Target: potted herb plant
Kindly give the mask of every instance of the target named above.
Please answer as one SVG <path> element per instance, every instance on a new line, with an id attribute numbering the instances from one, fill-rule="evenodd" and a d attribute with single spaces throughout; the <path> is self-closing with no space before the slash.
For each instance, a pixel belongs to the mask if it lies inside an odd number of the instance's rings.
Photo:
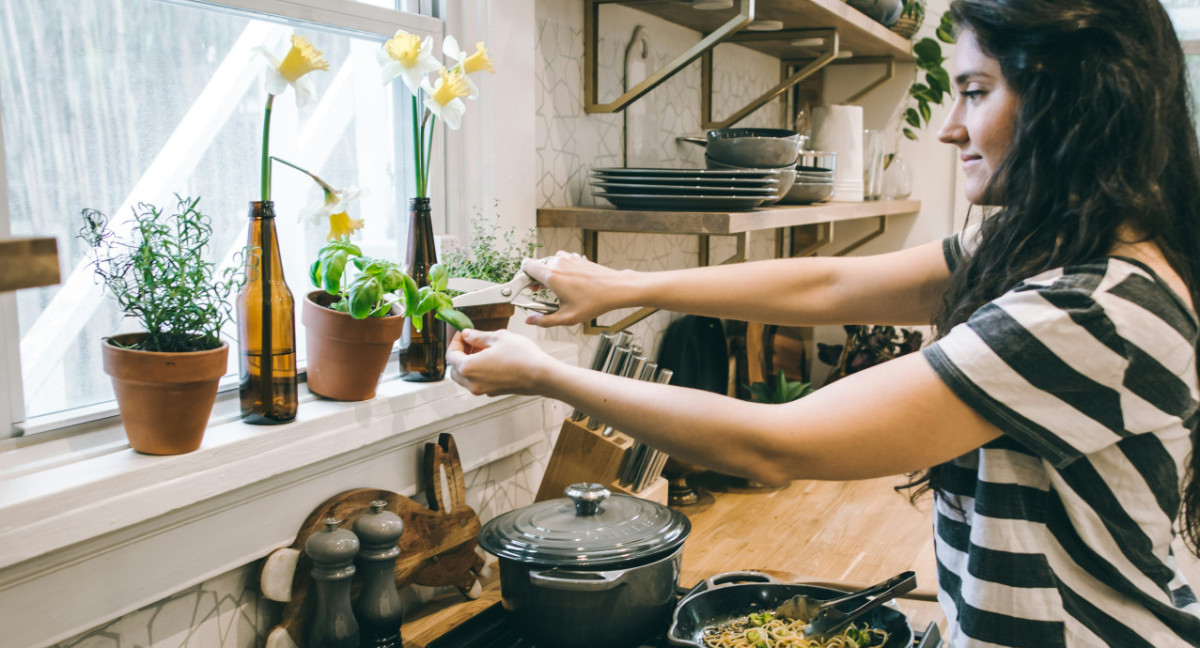
<path id="1" fill-rule="evenodd" d="M 207 256 L 212 230 L 210 218 L 198 209 L 199 198 L 178 198 L 178 206 L 174 214 L 148 203 L 135 206 L 128 233 L 118 236 L 103 213 L 93 209 L 83 209 L 80 236 L 91 248 L 92 264 L 104 288 L 114 296 L 122 313 L 139 321 L 141 332 L 110 336 L 102 340 L 102 361 L 105 372 L 111 377 L 126 434 L 134 451 L 161 456 L 195 451 L 201 443 L 215 399 L 219 379 L 226 373 L 229 345 L 220 338 L 222 327 L 233 319 L 230 296 L 241 284 L 234 267 L 219 272 Z"/>
<path id="2" fill-rule="evenodd" d="M 322 202 L 301 215 L 303 219 L 328 221 L 327 243 L 320 249 L 309 273 L 313 285 L 318 289 L 307 294 L 302 306 L 301 318 L 306 330 L 307 364 L 307 384 L 312 393 L 338 400 L 357 401 L 373 398 L 395 341 L 402 336 L 405 314 L 422 315 L 434 311 L 436 317 L 459 328 L 470 327 L 470 321 L 452 308 L 451 299 L 445 292 L 446 277 L 444 269 L 438 270 L 440 281 L 420 288 L 397 262 L 365 256 L 360 247 L 350 241 L 350 236 L 363 226 L 363 220 L 349 217 L 347 208 L 361 193 L 352 186 L 340 192 L 311 172 L 278 157 L 271 158 L 308 175 L 322 188 Z"/>
<path id="3" fill-rule="evenodd" d="M 531 228 L 524 236 L 519 238 L 515 227 L 500 228 L 498 214 L 489 224 L 478 212 L 472 223 L 472 236 L 468 247 L 451 248 L 443 253 L 443 263 L 450 277 L 476 279 L 497 283 L 509 282 L 519 272 L 523 258 L 531 258 L 540 246 L 536 241 L 536 231 Z M 515 313 L 515 307 L 510 303 L 464 307 L 463 311 L 479 330 L 492 331 L 506 328 L 510 317 Z"/>

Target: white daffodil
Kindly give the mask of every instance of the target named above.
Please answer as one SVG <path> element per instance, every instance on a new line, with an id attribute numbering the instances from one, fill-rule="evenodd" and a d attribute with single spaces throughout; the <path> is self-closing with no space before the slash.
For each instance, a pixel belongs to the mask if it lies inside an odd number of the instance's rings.
<path id="1" fill-rule="evenodd" d="M 442 119 L 448 128 L 456 130 L 460 127 L 462 117 L 466 109 L 466 105 L 461 98 L 468 96 L 469 90 L 463 74 L 456 69 L 450 70 L 441 67 L 436 85 L 431 85 L 427 78 L 421 80 L 421 89 L 426 93 L 425 107 L 437 117 Z"/>
<path id="2" fill-rule="evenodd" d="M 321 51 L 316 49 L 306 38 L 298 35 L 291 35 L 292 47 L 281 61 L 263 47 L 254 48 L 271 63 L 265 76 L 265 90 L 272 95 L 281 95 L 290 84 L 295 89 L 297 106 L 303 108 L 315 95 L 315 83 L 305 75 L 315 70 L 329 70 L 329 65 Z"/>
<path id="3" fill-rule="evenodd" d="M 326 187 L 322 187 L 323 201 L 319 204 L 311 206 L 302 211 L 299 217 L 300 220 L 319 224 L 328 218 L 329 228 L 326 241 L 330 241 L 352 234 L 364 226 L 364 219 L 353 219 L 347 213 L 349 204 L 365 196 L 365 190 L 361 190 L 355 186 L 349 186 L 345 190 L 339 191 Z"/>
<path id="4" fill-rule="evenodd" d="M 495 74 L 493 62 L 489 57 L 484 42 L 477 42 L 475 54 L 470 54 L 460 49 L 456 39 L 448 35 L 445 39 L 443 45 L 443 55 L 455 61 L 454 69 L 460 70 L 469 89 L 468 99 L 475 99 L 479 93 L 477 86 L 470 80 L 469 75 L 475 72 L 486 71 Z"/>
<path id="5" fill-rule="evenodd" d="M 385 42 L 377 53 L 377 59 L 383 67 L 382 80 L 385 85 L 400 76 L 411 93 L 415 94 L 426 74 L 439 69 L 440 63 L 432 54 L 433 41 L 429 36 L 423 41 L 417 36 L 399 29 L 392 38 Z"/>

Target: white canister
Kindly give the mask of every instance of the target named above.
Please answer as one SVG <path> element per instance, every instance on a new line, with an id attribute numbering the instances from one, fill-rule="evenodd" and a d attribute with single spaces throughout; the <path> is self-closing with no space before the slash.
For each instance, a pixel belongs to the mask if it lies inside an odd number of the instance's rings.
<path id="1" fill-rule="evenodd" d="M 816 150 L 837 152 L 837 162 L 834 175 L 834 190 L 831 200 L 836 201 L 859 202 L 864 200 L 863 147 L 863 110 L 861 106 L 845 105 L 830 105 L 814 107 L 812 117 L 812 147 Z"/>

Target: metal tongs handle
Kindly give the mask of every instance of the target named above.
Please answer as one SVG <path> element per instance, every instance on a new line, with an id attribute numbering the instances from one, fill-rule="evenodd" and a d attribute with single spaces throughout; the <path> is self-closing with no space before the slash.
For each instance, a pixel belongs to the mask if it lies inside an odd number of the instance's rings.
<path id="1" fill-rule="evenodd" d="M 829 635 L 842 630 L 845 626 L 886 602 L 915 589 L 917 584 L 915 571 L 907 571 L 881 583 L 837 599 L 824 601 L 822 610 L 810 622 L 806 630 L 806 636 Z M 862 599 L 866 597 L 874 597 L 862 605 L 847 612 L 840 610 L 838 606 L 850 601 Z"/>

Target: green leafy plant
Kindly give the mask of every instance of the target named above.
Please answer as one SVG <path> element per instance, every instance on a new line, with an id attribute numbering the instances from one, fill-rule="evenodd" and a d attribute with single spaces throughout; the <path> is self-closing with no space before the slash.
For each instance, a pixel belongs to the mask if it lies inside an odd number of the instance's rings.
<path id="1" fill-rule="evenodd" d="M 747 388 L 751 395 L 751 400 L 755 402 L 778 404 L 794 401 L 814 391 L 810 383 L 788 380 L 784 372 L 780 370 L 774 378 L 770 378 L 766 381 L 752 384 Z"/>
<path id="2" fill-rule="evenodd" d="M 211 219 L 198 209 L 199 198 L 185 198 L 177 196 L 176 213 L 170 213 L 152 204 L 140 203 L 134 208 L 128 235 L 120 236 L 110 227 L 107 216 L 96 209 L 82 209 L 83 226 L 78 235 L 91 249 L 92 265 L 99 280 L 115 298 L 119 308 L 126 316 L 137 319 L 148 335 L 131 349 L 160 352 L 183 352 L 213 349 L 221 346 L 220 331 L 232 318 L 232 302 L 227 298 L 243 284 L 236 262 L 221 272 L 206 258 L 212 233 Z"/>
<path id="3" fill-rule="evenodd" d="M 447 268 L 450 277 L 479 279 L 501 284 L 512 279 L 520 271 L 522 259 L 533 257 L 535 252 L 541 245 L 536 242 L 536 231 L 532 228 L 520 239 L 514 226 L 502 231 L 499 224 L 499 214 L 488 224 L 478 212 L 472 223 L 472 237 L 468 247 L 448 249 L 442 256 L 442 262 Z"/>
<path id="4" fill-rule="evenodd" d="M 951 93 L 952 86 L 949 74 L 943 66 L 945 60 L 939 42 L 950 44 L 955 42 L 951 15 L 948 10 L 941 17 L 939 25 L 935 31 L 936 40 L 927 36 L 913 45 L 916 67 L 914 81 L 910 86 L 908 92 L 909 97 L 908 106 L 903 113 L 903 119 L 906 125 L 902 127 L 903 135 L 913 141 L 920 139 L 915 130 L 928 125 L 932 115 L 930 104 L 941 105 L 945 97 Z"/>
<path id="5" fill-rule="evenodd" d="M 394 304 L 403 301 L 404 313 L 412 318 L 413 326 L 417 331 L 421 331 L 423 315 L 433 311 L 436 317 L 460 330 L 471 327 L 472 323 L 468 317 L 453 308 L 451 297 L 445 292 L 449 274 L 444 265 L 438 264 L 430 270 L 429 285 L 418 288 L 416 283 L 396 262 L 364 256 L 360 248 L 344 237 L 328 242 L 318 253 L 317 260 L 310 266 L 310 278 L 314 285 L 338 299 L 328 308 L 350 314 L 354 319 L 389 316 Z"/>

